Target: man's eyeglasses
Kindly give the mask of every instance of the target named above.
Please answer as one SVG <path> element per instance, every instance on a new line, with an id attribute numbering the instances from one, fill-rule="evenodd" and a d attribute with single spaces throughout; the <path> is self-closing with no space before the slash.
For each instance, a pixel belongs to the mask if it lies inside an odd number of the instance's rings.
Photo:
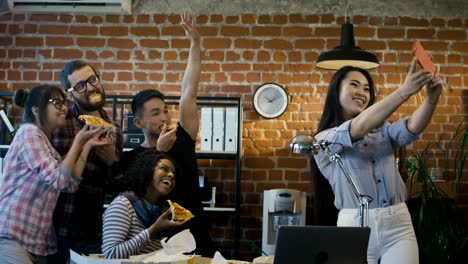
<path id="1" fill-rule="evenodd" d="M 66 106 L 68 108 L 72 106 L 73 104 L 73 102 L 67 99 L 62 100 L 58 99 L 49 99 L 48 102 L 51 102 L 57 110 L 61 110 L 63 106 Z"/>
<path id="2" fill-rule="evenodd" d="M 71 92 L 74 90 L 79 93 L 84 93 L 87 89 L 87 83 L 88 83 L 94 86 L 98 85 L 100 82 L 99 75 L 91 75 L 87 80 L 79 82 L 72 87 L 67 89 L 67 92 Z"/>

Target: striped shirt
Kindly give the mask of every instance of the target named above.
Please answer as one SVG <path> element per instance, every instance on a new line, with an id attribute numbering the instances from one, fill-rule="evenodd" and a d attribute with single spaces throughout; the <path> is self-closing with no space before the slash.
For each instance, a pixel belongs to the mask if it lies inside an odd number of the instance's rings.
<path id="1" fill-rule="evenodd" d="M 61 156 L 52 146 L 46 135 L 35 125 L 26 123 L 20 127 L 5 157 L 5 167 L 3 175 L 0 179 L 0 237 L 5 237 L 17 241 L 31 253 L 39 255 L 48 255 L 56 252 L 56 241 L 55 234 L 52 224 L 52 214 L 61 190 L 71 192 L 76 191 L 81 179 L 72 175 L 66 167 L 61 165 Z"/>
<path id="2" fill-rule="evenodd" d="M 149 231 L 144 226 L 130 202 L 125 196 L 117 196 L 112 202 L 105 212 L 103 222 L 103 238 L 102 251 L 106 258 L 130 258 L 128 256 L 149 253 L 158 250 L 162 248 L 160 240 L 150 238 Z"/>

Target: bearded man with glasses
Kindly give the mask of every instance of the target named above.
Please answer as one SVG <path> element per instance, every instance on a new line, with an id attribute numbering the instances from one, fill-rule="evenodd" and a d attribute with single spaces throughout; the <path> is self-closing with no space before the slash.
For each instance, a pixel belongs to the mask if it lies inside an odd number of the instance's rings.
<path id="1" fill-rule="evenodd" d="M 52 144 L 63 157 L 68 152 L 75 136 L 85 123 L 78 119 L 78 115 L 90 115 L 102 118 L 114 126 L 109 131 L 114 143 L 106 146 L 96 148 L 89 154 L 83 174 L 83 179 L 76 193 L 61 193 L 53 216 L 53 221 L 57 238 L 58 253 L 48 258 L 49 263 L 66 263 L 69 258 L 69 249 L 85 254 L 100 253 L 102 240 L 102 217 L 105 193 L 115 194 L 122 190 L 124 185 L 119 162 L 123 147 L 123 137 L 121 129 L 118 125 L 112 122 L 103 108 L 105 104 L 105 92 L 99 76 L 94 68 L 85 61 L 75 60 L 65 65 L 61 73 L 61 83 L 68 96 L 75 104 L 68 110 L 66 118 L 68 123 L 65 128 L 55 131 L 52 136 Z"/>

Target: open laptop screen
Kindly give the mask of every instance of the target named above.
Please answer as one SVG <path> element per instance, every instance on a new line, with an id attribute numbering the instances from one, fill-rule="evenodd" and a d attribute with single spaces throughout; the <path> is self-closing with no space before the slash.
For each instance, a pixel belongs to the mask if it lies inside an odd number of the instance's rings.
<path id="1" fill-rule="evenodd" d="M 351 264 L 360 264 L 367 263 L 367 251 L 370 233 L 370 228 L 352 227 L 320 226 L 281 226 L 278 231 L 277 243 L 275 250 L 274 264 L 285 264 L 298 263 L 311 264 L 315 263 L 320 264 L 340 264 L 344 263 Z"/>

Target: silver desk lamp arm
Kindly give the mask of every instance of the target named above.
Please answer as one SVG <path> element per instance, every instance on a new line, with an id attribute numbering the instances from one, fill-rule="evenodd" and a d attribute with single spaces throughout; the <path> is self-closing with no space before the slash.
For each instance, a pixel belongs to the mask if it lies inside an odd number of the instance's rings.
<path id="1" fill-rule="evenodd" d="M 370 196 L 362 194 L 358 187 L 356 183 L 351 176 L 340 155 L 338 154 L 334 154 L 330 155 L 326 153 L 327 157 L 328 155 L 331 162 L 336 161 L 351 186 L 360 206 L 359 211 L 360 223 L 360 227 L 368 227 L 369 218 L 368 220 L 369 203 L 373 200 Z"/>
<path id="2" fill-rule="evenodd" d="M 368 226 L 368 217 L 369 203 L 373 200 L 370 196 L 362 194 L 353 178 L 350 174 L 339 154 L 331 154 L 329 147 L 332 143 L 327 141 L 317 141 L 313 136 L 309 135 L 298 135 L 292 139 L 289 147 L 291 152 L 301 154 L 310 154 L 314 155 L 318 154 L 318 151 L 323 151 L 329 158 L 333 162 L 337 162 L 340 168 L 351 186 L 357 200 L 360 206 L 359 210 L 360 224 L 361 227 L 365 227 Z"/>

